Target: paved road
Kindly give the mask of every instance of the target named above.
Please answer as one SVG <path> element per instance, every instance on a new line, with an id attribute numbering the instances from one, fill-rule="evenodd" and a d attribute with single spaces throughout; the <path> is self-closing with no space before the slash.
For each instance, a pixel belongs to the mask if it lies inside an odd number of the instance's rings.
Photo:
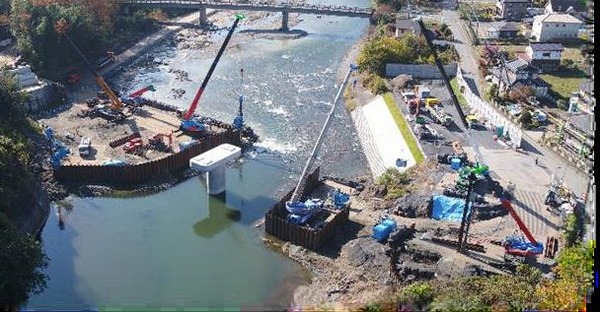
<path id="1" fill-rule="evenodd" d="M 554 178 L 562 179 L 575 194 L 582 195 L 587 189 L 587 178 L 585 174 L 553 151 L 542 146 L 537 143 L 541 134 L 530 131 L 524 131 L 522 147 L 525 153 L 519 154 L 509 150 L 504 151 L 495 149 L 489 149 L 488 143 L 491 133 L 484 131 L 473 131 L 472 135 L 475 143 L 482 147 L 481 151 L 486 162 L 503 180 L 514 182 L 520 190 L 516 196 L 519 203 L 515 205 L 519 213 L 526 222 L 529 228 L 535 231 L 538 235 L 545 233 L 549 235 L 556 232 L 556 218 L 547 212 L 543 203 L 540 198 Z M 473 91 L 478 90 L 480 95 L 483 89 L 484 82 L 477 68 L 477 58 L 461 22 L 457 10 L 442 10 L 442 16 L 453 32 L 456 42 L 454 42 L 457 51 L 461 57 L 460 64 L 463 73 L 467 73 L 467 77 L 471 78 L 470 85 Z M 595 221 L 595 211 L 588 210 L 587 214 Z M 537 157 L 539 165 L 534 165 Z"/>

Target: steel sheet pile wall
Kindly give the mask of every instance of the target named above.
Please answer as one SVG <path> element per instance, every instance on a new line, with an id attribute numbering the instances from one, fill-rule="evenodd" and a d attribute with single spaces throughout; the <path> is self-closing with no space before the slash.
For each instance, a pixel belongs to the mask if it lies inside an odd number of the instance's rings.
<path id="1" fill-rule="evenodd" d="M 317 229 L 306 226 L 300 226 L 292 223 L 287 220 L 288 211 L 285 208 L 285 204 L 292 196 L 294 190 L 292 189 L 277 203 L 265 214 L 265 232 L 278 238 L 306 248 L 311 250 L 316 251 L 327 241 L 332 237 L 336 229 L 347 223 L 349 215 L 349 209 L 345 209 L 336 213 L 335 217 L 331 221 L 324 224 L 321 228 Z M 322 184 L 319 178 L 319 168 L 306 178 L 306 186 L 302 195 L 302 199 Z"/>
<path id="2" fill-rule="evenodd" d="M 69 182 L 103 184 L 132 184 L 141 183 L 159 175 L 166 173 L 171 173 L 189 167 L 189 159 L 217 146 L 224 143 L 234 144 L 240 146 L 239 132 L 230 130 L 225 132 L 213 135 L 197 144 L 195 144 L 182 151 L 157 160 L 138 164 L 122 166 L 86 165 L 63 165 L 53 172 L 58 181 Z"/>

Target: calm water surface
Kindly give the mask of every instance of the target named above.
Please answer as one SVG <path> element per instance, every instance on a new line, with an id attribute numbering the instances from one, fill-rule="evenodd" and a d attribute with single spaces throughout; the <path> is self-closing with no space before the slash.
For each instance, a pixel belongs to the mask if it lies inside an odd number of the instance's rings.
<path id="1" fill-rule="evenodd" d="M 279 195 L 293 186 L 319 132 L 336 92 L 335 77 L 341 60 L 369 23 L 364 19 L 302 15 L 300 24 L 294 27 L 309 32 L 308 36 L 294 40 L 247 39 L 225 53 L 200 102 L 198 112 L 230 122 L 237 112 L 237 96 L 243 91 L 246 98 L 245 121 L 258 132 L 263 141 L 256 148 L 230 167 L 227 174 L 228 190 L 224 196 L 208 197 L 203 177 L 193 178 L 159 194 L 128 199 L 106 198 L 71 198 L 66 201 L 70 209 L 60 209 L 65 221 L 64 230 L 58 227 L 58 208 L 54 207 L 42 234 L 44 247 L 51 260 L 47 273 L 50 277 L 47 290 L 30 299 L 26 309 L 133 308 L 154 307 L 220 308 L 261 307 L 285 307 L 289 305 L 294 287 L 307 282 L 308 273 L 297 264 L 266 247 L 261 241 L 262 231 L 254 226 Z M 178 50 L 166 44 L 157 48 L 152 56 L 168 65 L 132 69 L 118 78 L 119 84 L 134 90 L 151 82 L 157 89 L 150 97 L 182 107 L 188 106 L 213 59 L 196 56 L 193 50 Z M 337 111 L 317 164 L 323 166 L 323 173 L 350 178 L 368 174 L 364 159 L 347 113 L 340 107 Z M 179 82 L 168 68 L 186 70 L 192 82 Z M 366 7 L 368 0 L 339 1 L 318 2 Z M 181 88 L 187 91 L 183 98 L 173 99 L 170 93 L 171 88 Z M 244 85 L 239 80 L 239 68 L 245 71 Z M 218 45 L 222 37 L 214 37 Z M 250 28 L 242 23 L 241 30 Z"/>

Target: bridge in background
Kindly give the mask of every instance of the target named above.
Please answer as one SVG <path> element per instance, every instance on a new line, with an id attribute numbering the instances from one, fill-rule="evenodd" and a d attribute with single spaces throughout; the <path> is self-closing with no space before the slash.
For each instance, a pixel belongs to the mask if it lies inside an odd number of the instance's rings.
<path id="1" fill-rule="evenodd" d="M 182 0 L 113 0 L 117 3 L 123 4 L 127 7 L 164 8 L 197 9 L 200 14 L 200 24 L 205 24 L 207 21 L 206 9 L 229 10 L 255 11 L 282 12 L 282 25 L 281 30 L 285 31 L 289 30 L 288 23 L 289 17 L 289 13 L 295 13 L 342 16 L 366 18 L 371 18 L 374 10 L 370 8 L 360 8 L 344 6 L 317 5 L 307 4 L 302 5 L 285 3 L 268 3 L 261 1 L 250 1 L 238 2 L 229 0 L 223 1 Z"/>

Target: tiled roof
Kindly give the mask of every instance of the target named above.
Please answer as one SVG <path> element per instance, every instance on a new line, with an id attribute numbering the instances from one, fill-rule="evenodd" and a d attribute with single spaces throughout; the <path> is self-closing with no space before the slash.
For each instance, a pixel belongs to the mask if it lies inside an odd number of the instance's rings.
<path id="1" fill-rule="evenodd" d="M 564 47 L 559 43 L 530 43 L 530 46 L 533 51 L 563 51 Z"/>
<path id="2" fill-rule="evenodd" d="M 412 20 L 401 19 L 396 21 L 395 25 L 396 29 L 400 29 L 413 30 L 417 36 L 421 34 L 421 29 L 417 22 L 413 20 Z"/>
<path id="3" fill-rule="evenodd" d="M 510 22 L 502 21 L 500 22 L 493 22 L 491 26 L 492 27 L 499 31 L 518 31 L 520 27 L 519 28 L 519 24 L 515 22 Z"/>
<path id="4" fill-rule="evenodd" d="M 513 72 L 515 72 L 526 67 L 530 66 L 530 64 L 526 61 L 520 58 L 516 58 L 506 62 L 505 63 L 506 68 Z"/>
<path id="5" fill-rule="evenodd" d="M 585 1 L 577 0 L 549 0 L 551 5 L 554 12 L 566 12 L 566 10 L 571 6 L 574 11 L 575 12 L 582 12 L 586 11 L 586 8 Z"/>

